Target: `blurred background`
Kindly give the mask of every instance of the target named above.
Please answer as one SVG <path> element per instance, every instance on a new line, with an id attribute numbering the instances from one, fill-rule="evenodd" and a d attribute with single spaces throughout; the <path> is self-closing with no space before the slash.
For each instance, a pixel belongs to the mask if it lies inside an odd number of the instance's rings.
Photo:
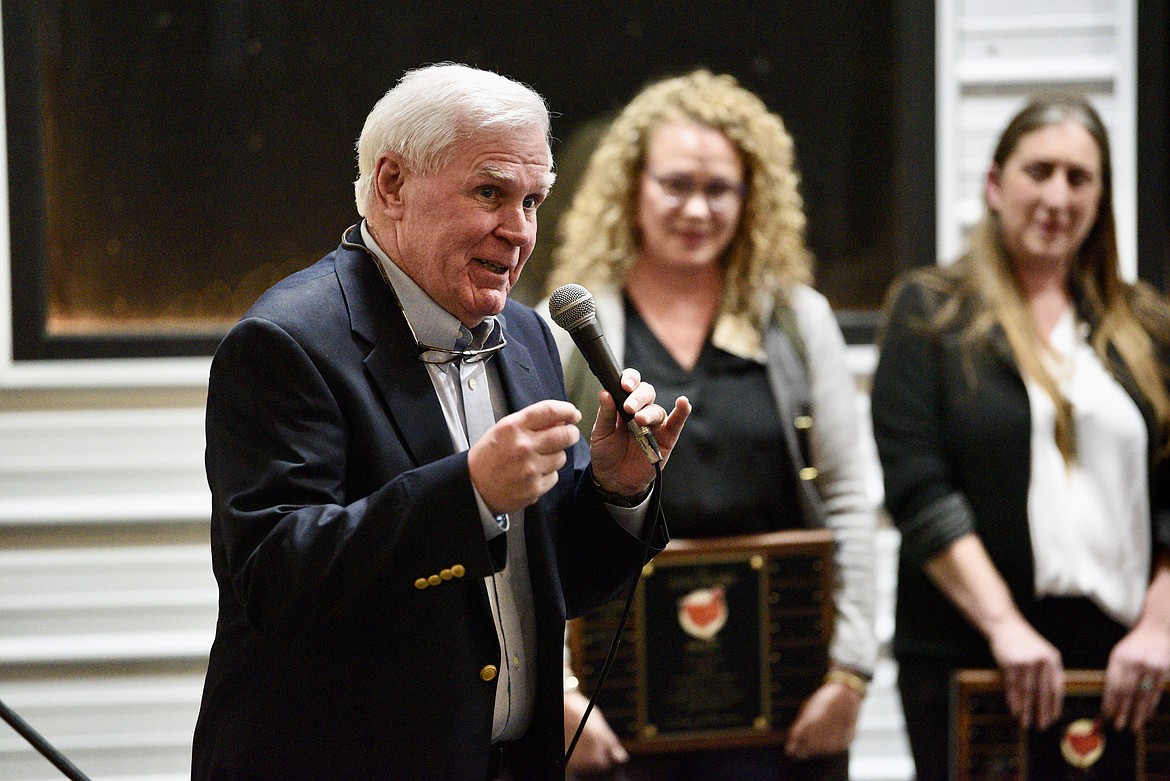
<path id="1" fill-rule="evenodd" d="M 0 696 L 96 779 L 175 781 L 188 776 L 190 740 L 216 614 L 207 540 L 208 497 L 202 469 L 202 416 L 209 357 L 223 331 L 268 285 L 333 249 L 357 215 L 353 205 L 354 145 L 369 108 L 409 67 L 454 60 L 512 75 L 544 94 L 553 112 L 558 183 L 540 213 L 540 239 L 514 296 L 529 304 L 540 297 L 560 214 L 600 129 L 646 82 L 701 66 L 734 75 L 782 117 L 795 139 L 819 289 L 829 298 L 848 337 L 863 421 L 868 422 L 868 376 L 876 356 L 872 340 L 885 287 L 904 268 L 953 259 L 982 207 L 980 185 L 994 135 L 1030 93 L 1057 88 L 1087 92 L 1112 132 L 1117 210 L 1125 271 L 1164 287 L 1169 244 L 1166 0 L 866 0 L 704 2 L 331 2 L 263 0 L 109 3 L 96 0 L 5 0 L 1 6 L 5 110 L 0 220 Z M 889 660 L 884 658 L 864 711 L 852 761 L 855 780 L 904 781 L 912 777 Z M 0 724 L 0 781 L 59 778 L 59 774 L 17 735 Z M 890 637 L 897 535 L 887 527 L 880 538 L 881 638 Z M 876 460 L 870 453 L 874 496 L 881 495 Z"/>

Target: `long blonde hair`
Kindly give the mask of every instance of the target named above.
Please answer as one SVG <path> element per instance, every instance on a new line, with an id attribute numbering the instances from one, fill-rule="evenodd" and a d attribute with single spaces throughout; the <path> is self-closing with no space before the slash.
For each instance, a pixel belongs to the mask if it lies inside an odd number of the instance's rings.
<path id="1" fill-rule="evenodd" d="M 748 190 L 738 227 L 724 257 L 723 312 L 749 315 L 754 322 L 762 293 L 768 295 L 811 280 L 812 256 L 805 243 L 805 221 L 792 140 L 781 121 L 757 96 L 740 86 L 734 77 L 697 70 L 686 75 L 657 82 L 642 90 L 618 115 L 595 149 L 581 184 L 559 226 L 560 239 L 548 283 L 549 292 L 564 283 L 621 287 L 638 254 L 638 194 L 649 139 L 660 125 L 674 121 L 691 121 L 720 131 L 735 145 L 746 165 Z"/>
<path id="2" fill-rule="evenodd" d="M 1096 111 L 1083 96 L 1059 94 L 1034 98 L 1012 119 L 998 141 L 992 160 L 1001 170 L 1024 136 L 1040 128 L 1072 120 L 1085 128 L 1095 140 L 1101 156 L 1102 192 L 1095 223 L 1073 260 L 1067 282 L 1080 314 L 1088 319 L 1093 329 L 1092 346 L 1104 365 L 1113 366 L 1112 350 L 1153 412 L 1158 430 L 1154 451 L 1165 453 L 1170 419 L 1170 395 L 1167 391 L 1165 368 L 1159 350 L 1170 346 L 1170 308 L 1146 283 L 1128 284 L 1120 278 L 1112 194 L 1111 158 L 1107 130 Z M 1043 360 L 1045 348 L 1003 242 L 998 216 L 989 209 L 972 232 L 967 253 L 950 271 L 920 275 L 929 286 L 949 288 L 949 302 L 938 311 L 933 324 L 942 327 L 962 315 L 967 318 L 961 332 L 966 346 L 986 344 L 996 326 L 1000 327 L 1022 374 L 1036 382 L 1053 401 L 1056 409 L 1054 438 L 1067 464 L 1076 459 L 1076 439 L 1072 406 Z"/>

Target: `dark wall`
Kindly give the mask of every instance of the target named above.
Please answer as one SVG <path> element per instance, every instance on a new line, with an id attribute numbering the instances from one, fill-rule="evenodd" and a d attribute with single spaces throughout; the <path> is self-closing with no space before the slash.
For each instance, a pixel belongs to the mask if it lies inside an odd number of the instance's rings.
<path id="1" fill-rule="evenodd" d="M 201 3 L 75 1 L 68 3 L 5 3 L 3 9 L 14 179 L 13 222 L 20 289 L 43 290 L 43 301 L 22 304 L 18 349 L 28 358 L 61 353 L 44 345 L 81 340 L 93 348 L 94 339 L 211 332 L 195 351 L 207 350 L 221 330 L 270 282 L 335 247 L 343 229 L 353 222 L 354 143 L 370 106 L 409 68 L 449 59 L 491 69 L 526 82 L 545 95 L 553 112 L 561 179 L 554 201 L 542 211 L 539 247 L 515 295 L 531 302 L 540 292 L 559 208 L 571 193 L 575 167 L 567 139 L 620 107 L 648 81 L 701 66 L 735 75 L 784 118 L 796 141 L 819 285 L 839 309 L 874 310 L 894 273 L 933 251 L 933 221 L 927 236 L 921 216 L 933 212 L 933 180 L 921 180 L 915 157 L 933 158 L 933 17 L 928 4 L 845 0 L 748 0 L 723 7 L 704 2 L 560 3 L 510 1 L 482 4 L 438 0 L 424 4 L 242 0 Z"/>

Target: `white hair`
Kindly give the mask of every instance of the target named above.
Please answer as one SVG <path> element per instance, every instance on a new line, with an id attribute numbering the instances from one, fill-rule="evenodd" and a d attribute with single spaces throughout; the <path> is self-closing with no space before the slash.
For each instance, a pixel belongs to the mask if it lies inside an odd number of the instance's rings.
<path id="1" fill-rule="evenodd" d="M 454 63 L 440 63 L 409 71 L 377 102 L 367 117 L 356 146 L 359 174 L 355 187 L 357 211 L 363 217 L 372 194 L 375 164 L 382 153 L 393 152 L 411 169 L 422 174 L 434 173 L 448 161 L 453 143 L 483 129 L 502 131 L 538 126 L 549 143 L 551 133 L 549 113 L 544 98 L 527 86 L 498 74 Z"/>

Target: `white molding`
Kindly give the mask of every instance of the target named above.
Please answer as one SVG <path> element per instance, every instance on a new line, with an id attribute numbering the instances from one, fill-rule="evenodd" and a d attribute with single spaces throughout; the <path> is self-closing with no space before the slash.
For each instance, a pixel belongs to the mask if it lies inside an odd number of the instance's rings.
<path id="1" fill-rule="evenodd" d="M 174 493 L 160 494 L 126 494 L 61 496 L 56 497 L 36 496 L 0 499 L 0 528 L 36 525 L 41 526 L 66 526 L 120 524 L 185 524 L 195 522 L 209 522 L 211 507 L 210 491 L 185 494 Z"/>
<path id="2" fill-rule="evenodd" d="M 973 14 L 956 20 L 955 27 L 959 31 L 976 35 L 988 33 L 1010 35 L 1021 34 L 1031 34 L 1037 32 L 1052 32 L 1096 30 L 1113 30 L 1119 26 L 1117 16 L 1111 13 L 1101 12 L 1081 12 L 1083 13 L 1001 15 L 993 14 Z"/>
<path id="3" fill-rule="evenodd" d="M 954 67 L 955 78 L 961 87 L 978 86 L 1050 85 L 1111 84 L 1117 76 L 1116 62 L 1114 58 L 1101 56 L 1070 56 L 1066 57 L 1018 57 L 968 58 L 956 61 Z"/>
<path id="4" fill-rule="evenodd" d="M 1116 219 L 1120 270 L 1123 278 L 1132 281 L 1138 277 L 1137 238 L 1137 30 L 1136 0 L 1120 0 L 1117 4 L 1117 48 L 1118 74 L 1114 84 L 1114 105 L 1118 108 L 1110 125 L 1110 145 L 1113 158 L 1113 208 Z"/>
<path id="5" fill-rule="evenodd" d="M 846 364 L 855 380 L 868 382 L 875 370 L 878 358 L 878 348 L 872 344 L 864 345 L 846 345 Z"/>
<path id="6" fill-rule="evenodd" d="M 214 626 L 204 630 L 153 632 L 135 632 L 28 636 L 12 638 L 0 637 L 0 664 L 51 664 L 143 660 L 206 659 L 214 636 Z"/>
<path id="7" fill-rule="evenodd" d="M 12 327 L 10 299 L 6 294 L 0 304 L 0 313 L 4 318 L 0 325 L 0 347 L 5 351 L 0 356 L 0 388 L 206 388 L 211 361 L 210 357 L 141 359 L 45 360 L 15 361 L 12 356 Z M 0 276 L 8 280 L 9 249 L 7 242 L 0 250 Z M 1 232 L 7 232 L 7 220 L 0 219 Z"/>
<path id="8" fill-rule="evenodd" d="M 12 633 L 0 639 L 0 663 L 47 664 L 89 664 L 102 661 L 122 663 L 130 660 L 165 661 L 170 659 L 205 660 L 210 649 L 216 623 L 216 600 L 214 591 L 202 604 L 195 606 L 181 604 L 125 607 L 82 605 L 76 607 L 5 609 L 0 617 Z"/>

